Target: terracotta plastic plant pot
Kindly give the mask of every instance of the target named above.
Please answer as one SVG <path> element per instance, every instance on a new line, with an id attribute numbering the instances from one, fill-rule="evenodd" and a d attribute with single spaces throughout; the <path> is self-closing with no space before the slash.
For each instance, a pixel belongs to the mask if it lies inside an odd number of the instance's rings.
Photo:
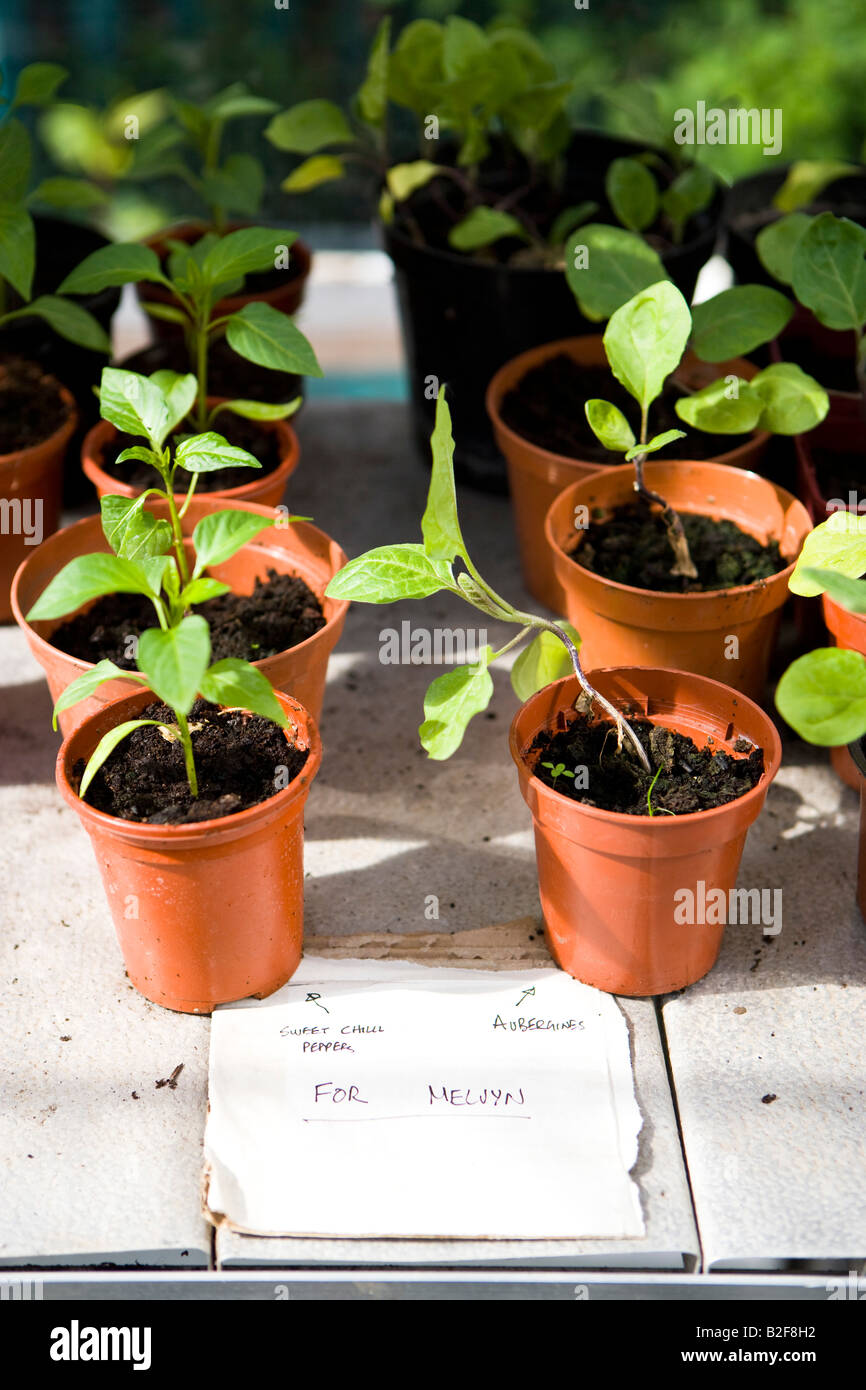
<path id="1" fill-rule="evenodd" d="M 56 531 L 59 521 L 62 498 L 64 456 L 69 440 L 75 430 L 78 418 L 72 395 L 65 387 L 59 387 L 62 398 L 69 412 L 65 421 L 49 438 L 28 448 L 0 456 L 0 499 L 3 505 L 0 539 L 0 622 L 9 622 L 13 615 L 10 588 L 17 569 L 27 557 L 35 553 L 43 539 Z M 59 385 L 51 378 L 46 378 L 54 386 Z"/>
<path id="2" fill-rule="evenodd" d="M 860 812 L 858 858 L 857 901 L 862 918 L 866 923 L 866 741 L 862 738 L 848 745 L 848 752 L 857 776 L 856 788 L 860 794 Z"/>
<path id="3" fill-rule="evenodd" d="M 780 486 L 747 471 L 712 462 L 646 462 L 645 483 L 681 513 L 694 513 L 731 521 L 764 544 L 775 538 L 788 565 L 772 578 L 744 586 L 702 593 L 668 594 L 613 582 L 583 567 L 562 548 L 585 533 L 575 530 L 575 508 L 586 507 L 589 518 L 633 501 L 633 470 L 621 467 L 610 468 L 571 486 L 557 497 L 548 512 L 545 526 L 555 570 L 566 594 L 566 613 L 582 637 L 581 655 L 585 666 L 617 664 L 652 666 L 690 670 L 730 686 L 760 702 L 792 570 L 811 523 L 804 506 Z"/>
<path id="4" fill-rule="evenodd" d="M 342 631 L 349 602 L 325 598 L 324 591 L 333 576 L 348 559 L 339 545 L 318 528 L 304 521 L 285 526 L 277 524 L 263 532 L 226 562 L 207 571 L 239 593 L 252 593 L 256 577 L 266 578 L 268 568 L 302 577 L 322 604 L 326 622 L 320 630 L 295 647 L 255 663 L 277 689 L 295 697 L 319 720 L 329 657 Z M 53 701 L 72 680 L 91 668 L 93 664 L 70 656 L 51 645 L 51 634 L 73 615 L 28 624 L 25 616 L 49 582 L 76 555 L 110 551 L 98 517 L 93 516 L 61 530 L 36 549 L 19 568 L 13 584 L 12 601 L 15 620 L 24 631 L 33 656 L 44 669 Z M 64 734 L 80 720 L 131 689 L 130 682 L 120 679 L 103 684 L 92 697 L 58 716 Z M 212 512 L 229 508 L 272 515 L 269 508 L 194 497 L 182 522 L 185 535 L 190 536 L 199 519 Z M 167 504 L 152 501 L 147 507 L 155 516 L 167 517 Z"/>
<path id="5" fill-rule="evenodd" d="M 289 249 L 289 265 L 280 283 L 272 289 L 229 296 L 220 300 L 213 306 L 211 317 L 216 318 L 236 313 L 246 305 L 255 302 L 265 303 L 289 316 L 296 313 L 302 302 L 312 263 L 311 251 L 303 242 L 296 240 Z M 147 239 L 147 244 L 162 258 L 168 254 L 167 241 L 171 239 L 191 244 L 199 240 L 208 229 L 204 223 L 186 222 L 166 229 Z M 174 301 L 170 293 L 162 287 L 152 282 L 139 282 L 135 288 L 141 303 L 151 302 L 172 305 Z M 156 339 L 176 338 L 182 331 L 177 325 L 149 316 Z M 236 231 L 253 223 L 233 223 L 227 230 Z"/>
<path id="6" fill-rule="evenodd" d="M 262 427 L 277 434 L 281 462 L 277 468 L 269 472 L 250 470 L 251 482 L 242 485 L 208 493 L 207 497 L 230 501 L 247 502 L 275 508 L 282 500 L 287 482 L 299 462 L 300 450 L 297 436 L 288 421 L 260 422 Z M 123 483 L 107 468 L 102 467 L 106 449 L 117 437 L 116 427 L 103 419 L 89 431 L 82 446 L 82 469 L 95 487 L 99 498 L 109 494 L 131 498 L 138 495 L 144 488 Z M 218 403 L 217 398 L 209 398 L 208 405 L 212 406 Z M 184 475 L 188 483 L 189 475 Z"/>
<path id="7" fill-rule="evenodd" d="M 759 813 L 781 762 L 781 743 L 773 722 L 757 705 L 721 683 L 676 670 L 614 668 L 587 673 L 596 689 L 618 707 L 686 735 L 702 748 L 710 741 L 729 749 L 740 735 L 764 749 L 765 772 L 757 785 L 737 800 L 711 810 L 679 816 L 628 816 L 581 804 L 554 790 L 534 776 L 530 745 L 541 730 L 558 728 L 580 691 L 573 675 L 542 689 L 520 708 L 510 728 L 510 750 L 518 770 L 521 792 L 533 816 L 540 897 L 549 947 L 560 966 L 579 980 L 610 993 L 645 997 L 679 990 L 704 976 L 717 960 L 725 925 L 675 920 L 683 915 L 681 889 L 694 893 L 695 919 L 700 918 L 701 893 L 721 888 L 726 894 L 735 886 L 746 834 Z"/>
<path id="8" fill-rule="evenodd" d="M 818 449 L 829 453 L 866 454 L 866 421 L 860 396 L 853 393 L 830 392 L 830 410 L 826 418 L 810 432 L 795 436 L 798 494 L 816 525 L 826 520 L 831 510 L 844 509 L 866 511 L 866 490 L 857 500 L 857 505 L 851 508 L 849 496 L 831 499 L 826 497 L 816 469 L 813 450 Z"/>
<path id="9" fill-rule="evenodd" d="M 79 815 L 93 845 L 130 981 L 151 1002 L 185 1013 L 210 1013 L 216 1005 L 249 996 L 266 997 L 290 979 L 301 958 L 303 922 L 303 811 L 309 787 L 321 763 L 321 744 L 314 720 L 300 703 L 282 694 L 278 697 L 290 720 L 287 741 L 310 752 L 300 775 L 269 799 L 234 815 L 183 826 L 154 825 L 124 820 L 99 812 L 77 796 L 74 768 L 80 759 L 87 760 L 103 734 L 136 715 L 154 696 L 140 689 L 93 712 L 68 735 L 57 754 L 56 781 L 65 800 Z"/>
<path id="10" fill-rule="evenodd" d="M 584 368 L 608 368 L 601 334 L 548 343 L 523 353 L 507 362 L 492 378 L 486 392 L 486 406 L 498 447 L 506 459 L 518 548 L 524 580 L 529 592 L 556 612 L 565 613 L 565 595 L 556 574 L 544 534 L 545 516 L 556 496 L 570 484 L 600 472 L 608 465 L 555 453 L 532 443 L 505 424 L 500 414 L 503 400 L 530 370 L 563 353 Z M 748 380 L 758 372 L 754 364 L 742 358 L 719 364 L 705 364 L 689 351 L 676 375 L 692 389 L 698 389 L 731 372 Z M 713 461 L 743 468 L 756 468 L 771 436 L 758 430 Z M 583 401 L 575 401 L 575 410 L 583 410 Z"/>
<path id="11" fill-rule="evenodd" d="M 849 612 L 824 593 L 822 600 L 824 619 L 837 647 L 858 652 L 866 658 L 866 617 Z M 853 762 L 848 748 L 844 745 L 831 748 L 831 762 L 835 771 L 845 783 L 856 791 L 860 790 L 861 778 Z"/>

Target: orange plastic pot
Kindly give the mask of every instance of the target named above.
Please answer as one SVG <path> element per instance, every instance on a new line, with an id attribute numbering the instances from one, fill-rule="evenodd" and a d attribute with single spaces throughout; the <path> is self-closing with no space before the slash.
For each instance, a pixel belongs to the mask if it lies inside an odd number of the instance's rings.
<path id="1" fill-rule="evenodd" d="M 847 611 L 824 593 L 822 600 L 824 619 L 837 647 L 858 652 L 866 658 L 866 617 Z M 856 791 L 860 791 L 862 779 L 846 746 L 832 747 L 830 753 L 832 766 L 843 781 Z"/>
<path id="2" fill-rule="evenodd" d="M 303 811 L 309 787 L 321 763 L 321 744 L 314 720 L 300 703 L 284 695 L 278 696 L 290 722 L 286 740 L 310 753 L 299 776 L 268 800 L 233 815 L 183 826 L 150 825 L 116 818 L 98 811 L 79 798 L 73 770 L 80 759 L 87 760 L 103 734 L 136 715 L 154 696 L 140 689 L 101 707 L 73 729 L 61 746 L 56 763 L 56 781 L 65 800 L 76 811 L 91 838 L 129 977 L 134 986 L 150 1001 L 184 1013 L 209 1013 L 219 1004 L 250 996 L 265 997 L 289 980 L 301 959 L 303 922 Z"/>
<path id="3" fill-rule="evenodd" d="M 0 622 L 9 622 L 13 615 L 10 590 L 14 575 L 20 564 L 37 549 L 42 540 L 56 531 L 61 509 L 64 453 L 77 424 L 78 416 L 71 393 L 51 378 L 46 378 L 46 383 L 59 390 L 69 413 L 63 424 L 47 439 L 26 449 L 0 456 L 0 603 Z"/>
<path id="4" fill-rule="evenodd" d="M 510 726 L 510 750 L 517 767 L 521 790 L 534 822 L 539 891 L 549 947 L 558 964 L 575 978 L 610 993 L 640 997 L 672 992 L 697 981 L 714 966 L 721 944 L 725 924 L 699 919 L 712 915 L 700 909 L 714 888 L 728 894 L 735 885 L 747 831 L 758 815 L 781 762 L 781 742 L 771 719 L 751 701 L 719 682 L 676 670 L 613 668 L 587 673 L 595 688 L 625 713 L 643 716 L 687 736 L 702 748 L 710 741 L 728 751 L 741 735 L 764 750 L 766 770 L 756 786 L 737 800 L 711 810 L 679 816 L 630 816 L 589 807 L 553 790 L 532 774 L 536 755 L 529 751 L 538 732 L 561 728 L 580 690 L 573 675 L 542 689 L 521 707 Z M 685 921 L 690 893 L 694 922 Z"/>
<path id="5" fill-rule="evenodd" d="M 233 295 L 220 300 L 212 307 L 211 318 L 219 318 L 238 312 L 246 305 L 254 302 L 265 303 L 288 315 L 294 314 L 301 306 L 312 263 L 311 251 L 303 242 L 296 240 L 289 249 L 289 265 L 282 282 L 271 290 Z M 147 244 L 162 258 L 168 255 L 167 240 L 179 240 L 191 245 L 196 242 L 209 230 L 204 223 L 186 222 L 166 229 L 147 240 Z M 153 282 L 138 282 L 136 291 L 140 301 L 172 305 L 175 301 L 168 291 Z M 157 338 L 177 337 L 181 331 L 178 326 L 156 318 L 150 318 Z M 235 231 L 254 224 L 238 223 L 230 225 L 228 231 Z"/>
<path id="6" fill-rule="evenodd" d="M 860 811 L 858 857 L 857 899 L 862 919 L 866 922 L 866 749 L 862 737 L 848 745 L 848 753 L 857 778 L 856 787 L 860 795 Z"/>
<path id="7" fill-rule="evenodd" d="M 504 423 L 500 414 L 503 400 L 530 370 L 563 353 L 584 368 L 608 367 L 601 334 L 552 342 L 518 355 L 503 365 L 491 380 L 486 393 L 486 405 L 498 447 L 506 458 L 517 544 L 525 583 L 531 594 L 556 612 L 565 613 L 565 596 L 543 535 L 546 513 L 557 495 L 572 483 L 601 472 L 606 465 L 554 453 L 531 443 Z M 695 391 L 730 372 L 749 380 L 759 369 L 741 357 L 722 364 L 705 364 L 689 352 L 675 375 Z M 714 459 L 739 468 L 755 468 L 766 448 L 770 435 L 760 430 L 735 447 Z M 582 412 L 584 402 L 577 399 L 574 410 Z"/>
<path id="8" fill-rule="evenodd" d="M 349 602 L 325 598 L 325 588 L 347 558 L 341 547 L 321 530 L 306 521 L 283 525 L 276 523 L 247 544 L 229 560 L 208 570 L 238 593 L 251 593 L 257 577 L 265 579 L 269 568 L 300 576 L 321 601 L 326 625 L 299 645 L 255 663 L 277 689 L 295 697 L 319 720 L 329 657 L 342 631 Z M 15 619 L 25 633 L 31 652 L 44 670 L 53 701 L 67 685 L 94 665 L 67 655 L 51 644 L 51 634 L 72 615 L 28 624 L 25 616 L 50 581 L 75 555 L 110 551 L 99 518 L 94 515 L 58 532 L 32 553 L 19 569 L 13 584 L 12 602 Z M 58 716 L 64 734 L 80 720 L 131 689 L 131 682 L 120 679 L 104 683 L 92 697 Z M 201 517 L 218 510 L 234 509 L 272 516 L 271 509 L 194 496 L 181 524 L 188 537 Z M 166 503 L 150 502 L 146 506 L 155 516 L 167 517 Z"/>
<path id="9" fill-rule="evenodd" d="M 760 701 L 792 569 L 811 524 L 804 506 L 781 487 L 748 471 L 715 463 L 679 462 L 646 462 L 645 483 L 681 513 L 696 513 L 731 521 L 763 543 L 776 539 L 788 566 L 770 579 L 725 590 L 688 594 L 668 594 L 616 583 L 591 572 L 563 550 L 586 533 L 575 529 L 575 516 L 604 514 L 634 500 L 632 469 L 611 467 L 571 486 L 554 500 L 544 524 L 554 567 L 565 592 L 567 617 L 581 635 L 583 665 L 640 665 L 689 670 L 731 686 Z"/>
<path id="10" fill-rule="evenodd" d="M 260 422 L 261 427 L 276 434 L 281 462 L 277 468 L 269 472 L 251 471 L 251 482 L 236 487 L 209 492 L 209 498 L 275 507 L 281 503 L 288 480 L 299 462 L 300 452 L 297 436 L 288 421 Z M 102 466 L 106 450 L 118 434 L 116 426 L 102 419 L 86 434 L 82 447 L 82 469 L 96 489 L 99 498 L 110 494 L 131 498 L 139 495 L 143 488 L 122 483 L 112 472 Z M 209 398 L 209 407 L 218 404 L 216 398 Z"/>

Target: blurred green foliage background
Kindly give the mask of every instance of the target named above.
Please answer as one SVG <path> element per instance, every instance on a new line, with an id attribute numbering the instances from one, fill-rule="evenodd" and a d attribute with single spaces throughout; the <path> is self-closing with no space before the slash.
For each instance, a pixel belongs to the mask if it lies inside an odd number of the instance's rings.
<path id="1" fill-rule="evenodd" d="M 238 79 L 284 106 L 318 95 L 344 103 L 361 80 L 368 45 L 383 13 L 391 12 L 396 28 L 421 15 L 438 18 L 457 12 L 484 24 L 503 13 L 519 19 L 543 42 L 563 73 L 578 76 L 573 115 L 581 122 L 651 138 L 642 85 L 652 84 L 669 133 L 675 109 L 704 100 L 708 105 L 782 108 L 783 118 L 782 162 L 804 157 L 860 158 L 866 132 L 866 0 L 589 0 L 588 9 L 575 9 L 574 0 L 287 0 L 216 0 L 54 0 L 51 6 L 34 7 L 31 0 L 0 0 L 0 60 L 8 76 L 35 59 L 62 62 L 72 73 L 62 93 L 66 101 L 101 108 L 132 93 L 165 86 L 197 100 Z M 269 177 L 266 213 L 300 222 L 366 223 L 372 202 L 361 180 L 300 197 L 280 193 L 279 184 L 294 162 L 266 146 Z M 112 208 L 113 234 L 136 235 L 188 210 L 182 187 L 171 184 L 145 195 L 141 189 L 122 189 Z M 757 146 L 705 147 L 701 156 L 728 179 L 773 165 Z M 262 121 L 240 122 L 229 133 L 232 149 L 258 149 Z M 61 131 L 59 153 L 69 155 L 72 139 Z"/>

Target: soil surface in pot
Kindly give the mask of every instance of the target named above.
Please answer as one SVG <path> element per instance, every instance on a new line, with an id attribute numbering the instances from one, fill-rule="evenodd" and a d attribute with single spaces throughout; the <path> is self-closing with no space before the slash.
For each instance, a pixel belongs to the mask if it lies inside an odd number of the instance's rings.
<path id="1" fill-rule="evenodd" d="M 585 805 L 636 816 L 661 815 L 682 815 L 717 807 L 739 798 L 757 784 L 764 770 L 764 752 L 742 738 L 733 746 L 742 757 L 734 757 L 728 750 L 710 745 L 700 750 L 689 737 L 644 719 L 630 722 L 649 759 L 653 771 L 647 774 L 629 740 L 624 738 L 621 751 L 617 751 L 615 729 L 612 723 L 587 719 L 577 713 L 565 729 L 558 732 L 542 731 L 537 735 L 528 753 L 534 775 L 558 792 Z M 553 776 L 560 763 L 564 768 Z"/>
<path id="2" fill-rule="evenodd" d="M 252 595 L 224 594 L 198 606 L 196 612 L 207 619 L 210 627 L 213 661 L 233 658 L 256 662 L 294 647 L 324 626 L 325 620 L 319 599 L 301 578 L 269 569 L 267 581 L 256 579 Z M 51 645 L 68 655 L 94 664 L 107 658 L 125 670 L 135 670 L 131 639 L 157 624 L 154 607 L 143 595 L 115 594 L 98 599 L 90 608 L 60 626 L 51 636 Z"/>
<path id="3" fill-rule="evenodd" d="M 619 584 L 667 593 L 686 593 L 727 589 L 766 580 L 787 567 L 775 539 L 765 546 L 729 520 L 718 520 L 697 514 L 681 513 L 681 520 L 698 575 L 696 580 L 670 574 L 674 558 L 660 508 L 638 501 L 616 509 L 606 519 L 593 521 L 567 552 L 579 565 Z"/>
<path id="4" fill-rule="evenodd" d="M 153 824 L 187 824 L 231 815 L 267 800 L 297 776 L 307 760 L 308 752 L 291 746 L 276 723 L 240 710 L 224 710 L 199 698 L 188 717 L 199 789 L 197 799 L 190 795 L 181 745 L 153 726 L 136 729 L 118 745 L 95 776 L 84 799 L 99 811 L 122 819 Z M 174 716 L 170 708 L 157 701 L 142 709 L 137 718 L 160 720 L 174 727 Z M 86 764 L 81 758 L 73 769 L 74 785 L 80 782 Z"/>
<path id="5" fill-rule="evenodd" d="M 282 463 L 276 432 L 262 428 L 260 424 L 223 412 L 210 428 L 224 437 L 232 446 L 244 449 L 262 464 L 260 471 L 246 466 L 201 473 L 196 486 L 197 493 L 221 492 L 251 483 L 264 474 L 272 472 Z M 157 472 L 144 462 L 134 459 L 116 462 L 122 450 L 137 445 L 141 447 L 143 440 L 119 434 L 110 439 L 99 462 L 105 472 L 131 486 L 144 488 L 162 485 Z M 179 470 L 174 483 L 185 491 L 192 479 L 192 475 Z M 192 432 L 187 421 L 182 431 L 176 432 L 175 439 Z"/>
<path id="6" fill-rule="evenodd" d="M 537 446 L 564 456 L 610 465 L 623 464 L 623 455 L 605 449 L 593 433 L 585 416 L 584 403 L 594 397 L 610 401 L 622 411 L 639 438 L 640 414 L 636 402 L 605 367 L 584 367 L 562 352 L 533 368 L 504 396 L 500 409 L 501 419 L 513 431 Z M 691 429 L 686 438 L 675 441 L 664 449 L 664 458 L 710 459 L 729 452 L 748 439 L 749 435 L 715 435 Z M 652 408 L 652 434 L 685 427 L 675 412 L 675 403 L 687 393 L 670 381 Z"/>
<path id="7" fill-rule="evenodd" d="M 70 412 L 55 381 L 46 376 L 41 366 L 14 356 L 3 355 L 0 359 L 0 455 L 9 454 L 35 446 L 50 438 L 66 421 Z"/>

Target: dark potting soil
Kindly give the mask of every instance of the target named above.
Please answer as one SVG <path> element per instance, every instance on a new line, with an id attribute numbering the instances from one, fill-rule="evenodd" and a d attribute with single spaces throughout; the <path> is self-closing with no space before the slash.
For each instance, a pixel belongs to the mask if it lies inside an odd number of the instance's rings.
<path id="1" fill-rule="evenodd" d="M 262 466 L 259 471 L 245 466 L 200 474 L 196 487 L 197 493 L 220 492 L 253 482 L 264 474 L 274 471 L 281 461 L 276 432 L 263 428 L 260 424 L 224 412 L 218 416 L 211 429 L 226 438 L 231 445 L 244 449 L 258 459 Z M 125 449 L 144 442 L 126 435 L 117 435 L 108 442 L 101 460 L 96 460 L 106 472 L 126 484 L 143 488 L 160 485 L 160 480 L 155 470 L 145 463 L 132 459 L 117 463 L 118 455 Z M 179 470 L 175 483 L 182 491 L 186 491 L 192 476 Z M 189 422 L 185 422 L 183 434 L 190 434 Z"/>
<path id="2" fill-rule="evenodd" d="M 610 401 L 624 413 L 638 438 L 640 425 L 639 410 L 634 400 L 605 367 L 583 367 L 563 352 L 530 369 L 503 399 L 500 412 L 504 422 L 520 436 L 551 452 L 610 465 L 623 463 L 623 455 L 605 449 L 593 433 L 586 418 L 584 407 L 587 400 L 597 398 Z M 715 435 L 688 428 L 675 413 L 674 405 L 687 393 L 670 382 L 652 408 L 652 432 L 656 434 L 671 429 L 688 429 L 687 437 L 665 447 L 664 458 L 710 459 L 731 451 L 746 440 L 747 436 Z"/>
<path id="3" fill-rule="evenodd" d="M 671 593 L 686 593 L 727 589 L 768 579 L 788 566 L 775 540 L 765 546 L 731 522 L 688 513 L 680 513 L 690 552 L 699 575 L 696 580 L 670 574 L 673 556 L 660 508 L 638 501 L 616 509 L 607 519 L 592 521 L 568 552 L 583 567 L 615 582 L 639 588 Z"/>
<path id="4" fill-rule="evenodd" d="M 257 578 L 252 595 L 228 593 L 197 606 L 196 611 L 207 619 L 210 627 L 213 661 L 232 658 L 250 661 L 261 660 L 298 645 L 324 626 L 325 620 L 318 598 L 301 578 L 269 569 L 266 582 Z M 101 598 L 87 610 L 60 626 L 51 636 L 52 645 L 71 656 L 94 663 L 107 658 L 126 670 L 136 669 L 130 639 L 157 625 L 154 607 L 143 595 L 115 594 Z"/>
<path id="5" fill-rule="evenodd" d="M 40 365 L 11 355 L 0 356 L 0 456 L 34 446 L 50 438 L 68 419 L 69 410 L 60 393 L 57 383 L 47 376 Z"/>
<path id="6" fill-rule="evenodd" d="M 746 756 L 734 757 L 727 749 L 710 745 L 700 750 L 689 737 L 645 720 L 629 720 L 653 768 L 647 774 L 627 736 L 618 752 L 614 726 L 607 721 L 589 720 L 577 713 L 566 728 L 559 732 L 541 731 L 531 746 L 530 753 L 539 755 L 532 765 L 535 776 L 560 793 L 589 806 L 635 816 L 648 816 L 648 795 L 656 772 L 661 769 L 649 798 L 654 814 L 682 815 L 719 806 L 739 798 L 757 784 L 764 770 L 764 752 L 742 738 L 733 746 Z M 555 767 L 562 762 L 566 769 L 554 778 L 552 769 L 543 766 L 549 761 Z"/>
<path id="7" fill-rule="evenodd" d="M 95 776 L 84 799 L 101 812 L 127 820 L 159 824 L 183 824 L 224 817 L 265 801 L 299 774 L 309 754 L 291 746 L 278 726 L 266 719 L 237 710 L 224 710 L 199 698 L 188 716 L 199 790 L 197 799 L 190 795 L 181 745 L 154 726 L 138 728 L 118 745 Z M 160 720 L 174 727 L 175 721 L 171 709 L 156 700 L 142 709 L 137 718 Z M 72 772 L 77 785 L 84 772 L 85 762 L 81 758 Z"/>

